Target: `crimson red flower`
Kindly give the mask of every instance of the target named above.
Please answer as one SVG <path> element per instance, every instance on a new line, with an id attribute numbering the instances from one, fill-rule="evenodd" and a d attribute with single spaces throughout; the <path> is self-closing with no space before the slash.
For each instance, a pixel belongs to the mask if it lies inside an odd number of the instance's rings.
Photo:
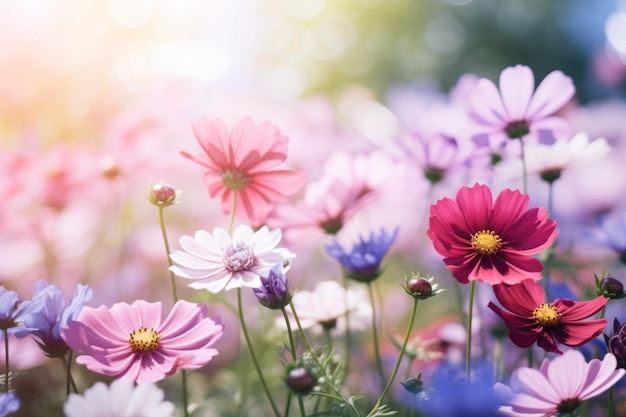
<path id="1" fill-rule="evenodd" d="M 443 261 L 456 279 L 461 283 L 472 281 L 481 281 L 493 285 L 502 283 L 515 284 L 526 278 L 541 279 L 542 263 L 531 256 L 551 246 L 556 236 L 556 222 L 550 219 L 547 210 L 543 208 L 528 209 L 529 197 L 516 190 L 504 189 L 493 202 L 490 189 L 485 185 L 476 184 L 472 188 L 463 187 L 457 192 L 456 201 L 445 197 L 430 207 L 430 222 L 427 234 L 433 242 L 435 250 L 444 257 Z"/>
<path id="2" fill-rule="evenodd" d="M 491 302 L 487 306 L 501 317 L 509 331 L 509 338 L 517 347 L 526 348 L 537 342 L 538 346 L 549 352 L 562 353 L 557 347 L 557 341 L 571 347 L 581 346 L 598 336 L 607 325 L 606 319 L 590 320 L 583 320 L 596 314 L 608 303 L 608 298 L 601 296 L 589 301 L 576 301 L 568 299 L 557 299 L 550 303 L 546 303 L 543 287 L 531 279 L 527 279 L 518 284 L 512 285 L 501 284 L 493 287 L 496 298 L 508 312 Z"/>
<path id="3" fill-rule="evenodd" d="M 238 202 L 235 215 L 255 226 L 261 225 L 276 202 L 284 202 L 299 191 L 305 183 L 305 173 L 286 170 L 271 170 L 286 159 L 288 138 L 274 125 L 268 122 L 255 123 L 249 116 L 237 123 L 230 133 L 220 119 L 210 119 L 203 117 L 193 125 L 194 134 L 206 154 L 201 157 L 195 157 L 186 152 L 181 152 L 183 156 L 205 167 L 204 179 L 211 197 L 215 197 L 219 195 L 224 213 L 230 212 L 235 191 L 237 191 Z"/>

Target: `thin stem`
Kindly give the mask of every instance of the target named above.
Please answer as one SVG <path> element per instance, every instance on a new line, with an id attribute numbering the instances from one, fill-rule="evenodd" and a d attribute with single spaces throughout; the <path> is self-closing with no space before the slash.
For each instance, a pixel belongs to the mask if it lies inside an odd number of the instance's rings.
<path id="1" fill-rule="evenodd" d="M 467 329 L 466 352 L 466 370 L 468 382 L 470 381 L 471 371 L 471 356 L 472 334 L 472 327 L 473 309 L 475 286 L 476 281 L 471 281 L 470 286 L 469 304 L 467 320 Z"/>
<path id="2" fill-rule="evenodd" d="M 3 332 L 5 343 L 5 365 L 4 386 L 4 391 L 7 392 L 9 391 L 9 349 L 8 330 L 5 328 L 3 328 Z"/>
<path id="3" fill-rule="evenodd" d="M 162 237 L 164 243 L 169 270 L 172 293 L 174 303 L 177 303 L 179 299 L 178 296 L 175 279 L 175 275 L 171 269 L 173 263 L 170 257 L 170 252 L 171 254 L 164 218 L 164 207 L 159 206 L 159 220 Z M 187 377 L 185 369 L 181 369 L 182 386 L 181 384 L 182 393 L 184 416 L 188 417 L 188 410 Z"/>
<path id="4" fill-rule="evenodd" d="M 317 366 L 324 374 L 325 379 L 327 376 L 325 367 L 320 363 L 319 359 L 313 349 L 308 340 L 300 322 L 297 312 L 292 302 L 290 302 L 290 306 L 299 331 L 299 333 L 305 345 L 313 360 Z M 340 392 L 334 388 L 331 384 L 327 384 L 334 392 L 335 396 L 331 396 L 327 394 L 319 393 L 317 395 L 325 395 L 328 397 L 336 399 L 341 399 L 344 403 L 350 410 L 355 416 L 360 416 L 361 414 L 352 403 L 344 400 Z"/>
<path id="5" fill-rule="evenodd" d="M 523 183 L 523 187 L 522 192 L 527 195 L 527 173 L 525 157 L 524 146 L 523 137 L 522 137 L 518 139 L 520 140 L 521 155 L 522 167 Z"/>
<path id="6" fill-rule="evenodd" d="M 534 360 L 532 346 L 531 346 L 527 349 L 528 367 L 532 368 Z"/>
<path id="7" fill-rule="evenodd" d="M 297 356 L 296 352 L 296 348 L 290 322 L 285 308 L 283 307 L 281 310 L 286 324 L 288 337 L 289 338 L 290 352 L 292 357 L 292 361 L 296 361 Z M 304 417 L 306 416 L 306 414 L 302 397 L 298 394 L 298 403 L 301 416 Z M 285 417 L 287 417 L 289 413 L 289 402 L 286 407 L 285 413 Z M 290 400 L 291 393 L 288 398 Z"/>
<path id="8" fill-rule="evenodd" d="M 609 395 L 607 407 L 607 417 L 612 417 L 613 415 L 613 405 L 614 389 L 614 385 L 610 387 L 609 394 Z"/>
<path id="9" fill-rule="evenodd" d="M 345 290 L 344 295 L 344 302 L 346 307 L 345 322 L 345 343 L 344 362 L 345 362 L 343 375 L 342 380 L 349 374 L 350 368 L 351 359 L 352 337 L 352 333 L 350 327 L 350 311 L 348 301 L 348 283 L 346 275 L 342 273 L 342 284 Z"/>
<path id="10" fill-rule="evenodd" d="M 411 314 L 409 324 L 405 336 L 404 341 L 402 346 L 397 360 L 391 375 L 383 391 L 379 397 L 374 407 L 367 417 L 371 416 L 380 406 L 385 397 L 390 389 L 393 382 L 395 378 L 401 362 L 402 361 L 414 322 L 415 317 L 418 303 L 418 299 L 414 297 L 414 301 Z"/>
<path id="11" fill-rule="evenodd" d="M 238 199 L 238 192 L 237 190 L 233 190 L 233 202 L 229 219 L 228 228 L 227 230 L 229 235 L 231 235 L 234 223 L 235 215 Z"/>
<path id="12" fill-rule="evenodd" d="M 169 268 L 173 265 L 173 263 L 170 257 L 170 253 L 171 253 L 168 239 L 164 220 L 163 207 L 159 206 L 159 220 L 162 237 L 164 244 Z M 171 284 L 172 292 L 174 303 L 178 302 L 178 297 L 174 273 L 169 269 Z"/>
<path id="13" fill-rule="evenodd" d="M 69 396 L 70 392 L 70 385 L 74 392 L 74 393 L 78 393 L 78 390 L 74 380 L 71 373 L 71 367 L 73 354 L 73 350 L 69 349 L 68 357 L 67 361 L 64 356 L 60 357 L 63 363 L 66 368 L 66 395 Z"/>
<path id="14" fill-rule="evenodd" d="M 281 416 L 271 394 L 264 377 L 262 371 L 252 347 L 252 345 L 245 322 L 243 314 L 242 302 L 241 293 L 241 288 L 237 288 L 238 312 L 238 316 L 240 324 L 244 337 L 249 352 L 258 375 L 261 383 L 275 415 L 277 417 Z"/>
<path id="15" fill-rule="evenodd" d="M 376 366 L 378 371 L 381 387 L 385 380 L 380 354 L 378 342 L 377 326 L 376 313 L 373 291 L 371 282 L 368 282 L 368 290 L 371 306 L 372 304 L 372 334 L 374 347 Z"/>

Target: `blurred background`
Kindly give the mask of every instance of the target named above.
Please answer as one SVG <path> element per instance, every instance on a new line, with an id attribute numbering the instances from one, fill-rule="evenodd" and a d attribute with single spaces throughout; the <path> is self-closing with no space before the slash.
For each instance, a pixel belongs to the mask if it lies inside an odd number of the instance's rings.
<path id="1" fill-rule="evenodd" d="M 0 138 L 5 145 L 24 139 L 22 135 L 37 135 L 42 141 L 77 140 L 98 135 L 103 125 L 132 101 L 153 91 L 159 83 L 177 81 L 193 85 L 192 92 L 200 97 L 230 95 L 253 97 L 272 102 L 285 102 L 313 94 L 323 94 L 336 102 L 359 85 L 381 99 L 395 84 L 429 86 L 447 91 L 464 72 L 493 78 L 506 66 L 522 63 L 533 67 L 538 80 L 556 68 L 573 77 L 581 103 L 624 92 L 613 87 L 624 82 L 623 56 L 626 52 L 626 6 L 624 1 L 589 2 L 584 0 L 539 1 L 491 0 L 223 0 L 208 1 L 122 0 L 84 2 L 77 0 L 25 0 L 18 2 L 0 1 Z"/>

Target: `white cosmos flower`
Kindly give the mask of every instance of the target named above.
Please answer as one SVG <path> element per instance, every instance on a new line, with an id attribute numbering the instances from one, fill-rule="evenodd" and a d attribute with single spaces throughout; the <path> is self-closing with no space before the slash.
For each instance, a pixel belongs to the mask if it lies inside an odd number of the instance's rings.
<path id="1" fill-rule="evenodd" d="M 116 379 L 108 386 L 102 382 L 98 382 L 85 391 L 84 395 L 70 394 L 64 406 L 65 417 L 174 417 L 175 407 L 172 403 L 164 400 L 164 393 L 154 383 L 138 385 L 127 379 Z"/>
<path id="2" fill-rule="evenodd" d="M 234 231 L 232 237 L 224 229 L 216 227 L 211 234 L 203 230 L 197 231 L 194 237 L 186 236 L 181 237 L 179 242 L 182 249 L 173 252 L 169 255 L 174 264 L 170 269 L 178 277 L 194 280 L 189 286 L 196 289 L 206 289 L 214 293 L 244 286 L 255 288 L 261 285 L 260 277 L 268 275 L 272 267 L 278 263 L 288 265 L 296 255 L 284 248 L 276 248 L 282 237 L 281 231 L 277 229 L 270 231 L 265 225 L 255 232 L 249 225 L 240 225 Z"/>
<path id="3" fill-rule="evenodd" d="M 527 173 L 550 177 L 554 176 L 558 177 L 563 171 L 595 162 L 609 154 L 611 148 L 606 139 L 601 138 L 591 141 L 587 133 L 579 132 L 568 140 L 560 139 L 549 145 L 531 142 L 524 144 L 524 149 Z M 521 172 L 521 159 L 511 159 L 496 167 L 499 175 L 513 178 L 519 176 Z"/>

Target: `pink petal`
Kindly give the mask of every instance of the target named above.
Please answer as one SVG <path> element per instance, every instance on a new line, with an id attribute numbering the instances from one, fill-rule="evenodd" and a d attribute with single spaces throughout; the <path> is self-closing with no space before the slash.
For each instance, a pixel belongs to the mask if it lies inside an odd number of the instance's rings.
<path id="1" fill-rule="evenodd" d="M 575 92 L 575 88 L 572 79 L 564 74 L 560 71 L 553 71 L 544 78 L 537 88 L 530 102 L 527 112 L 530 118 L 535 119 L 543 118 L 553 114 L 564 106 L 573 96 Z"/>
<path id="2" fill-rule="evenodd" d="M 491 218 L 491 226 L 495 232 L 502 237 L 514 223 L 518 221 L 526 211 L 528 209 L 529 199 L 528 195 L 522 194 L 517 190 L 505 189 L 499 193 L 493 204 L 493 212 Z"/>
<path id="3" fill-rule="evenodd" d="M 561 397 L 553 385 L 552 380 L 548 378 L 538 370 L 530 368 L 520 368 L 513 372 L 511 383 L 511 387 L 515 392 L 524 393 L 536 399 L 548 404 L 558 404 L 563 397 Z"/>
<path id="4" fill-rule="evenodd" d="M 555 390 L 561 399 L 570 399 L 578 397 L 584 385 L 586 373 L 587 364 L 583 356 L 580 352 L 573 350 L 568 350 L 563 355 L 552 360 L 547 371 L 547 376 Z"/>
<path id="5" fill-rule="evenodd" d="M 504 107 L 507 113 L 507 120 L 512 121 L 518 121 L 526 119 L 526 112 L 534 90 L 534 76 L 532 71 L 529 67 L 521 65 L 505 68 L 500 74 L 499 85 L 500 90 Z"/>
<path id="6" fill-rule="evenodd" d="M 472 187 L 461 187 L 457 193 L 456 200 L 460 211 L 465 220 L 467 230 L 471 233 L 475 233 L 488 228 L 487 220 L 492 208 L 492 195 L 489 187 L 485 185 L 476 184 Z"/>
<path id="7" fill-rule="evenodd" d="M 503 106 L 499 91 L 493 82 L 487 79 L 483 78 L 478 81 L 468 97 L 470 112 L 470 116 L 473 120 L 482 125 L 499 126 L 504 127 L 507 121 L 506 112 Z"/>
<path id="8" fill-rule="evenodd" d="M 602 361 L 594 359 L 590 362 L 587 373 L 587 377 L 584 388 L 580 394 L 580 399 L 585 400 L 592 398 L 600 394 L 614 385 L 623 377 L 626 371 L 622 368 L 616 370 L 617 364 L 615 356 L 609 353 L 606 353 Z"/>

